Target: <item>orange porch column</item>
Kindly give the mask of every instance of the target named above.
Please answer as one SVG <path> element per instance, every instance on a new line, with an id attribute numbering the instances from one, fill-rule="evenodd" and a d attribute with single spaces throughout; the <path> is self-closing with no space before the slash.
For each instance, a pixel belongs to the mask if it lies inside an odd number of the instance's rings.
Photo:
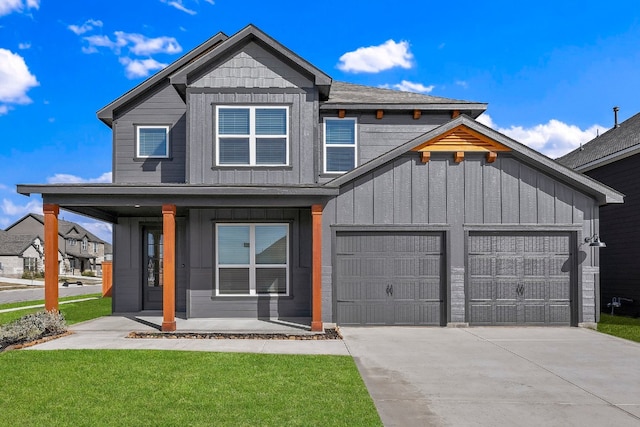
<path id="1" fill-rule="evenodd" d="M 175 226 L 176 206 L 168 204 L 162 206 L 163 222 L 163 314 L 162 331 L 176 331 L 175 310 Z"/>
<path id="2" fill-rule="evenodd" d="M 322 205 L 312 205 L 311 209 L 312 221 L 312 314 L 311 331 L 323 331 L 322 312 L 322 291 L 321 287 L 322 277 L 322 243 L 321 239 L 322 233 L 322 215 L 323 209 Z"/>
<path id="3" fill-rule="evenodd" d="M 43 204 L 44 222 L 44 228 L 45 284 L 45 311 L 58 310 L 58 282 L 59 278 L 58 273 L 58 222 L 59 206 L 55 204 Z"/>
<path id="4" fill-rule="evenodd" d="M 112 271 L 113 266 L 112 265 L 112 261 L 102 261 L 102 297 L 110 297 L 112 294 Z"/>

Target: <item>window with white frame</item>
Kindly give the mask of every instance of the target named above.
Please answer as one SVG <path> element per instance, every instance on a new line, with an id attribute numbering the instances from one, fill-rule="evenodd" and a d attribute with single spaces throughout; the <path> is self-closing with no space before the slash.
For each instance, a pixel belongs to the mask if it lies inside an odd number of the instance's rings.
<path id="1" fill-rule="evenodd" d="M 325 118 L 324 123 L 324 173 L 344 173 L 356 167 L 356 151 L 357 147 L 356 128 L 356 118 Z"/>
<path id="2" fill-rule="evenodd" d="M 72 238 L 68 239 L 68 242 L 70 246 L 75 246 L 77 244 L 77 240 Z"/>
<path id="3" fill-rule="evenodd" d="M 169 158 L 169 126 L 141 126 L 136 126 L 136 157 L 141 158 Z"/>
<path id="4" fill-rule="evenodd" d="M 86 251 L 87 249 L 88 241 L 86 237 L 84 237 L 81 243 L 81 249 L 82 251 Z"/>
<path id="5" fill-rule="evenodd" d="M 216 224 L 216 251 L 215 294 L 223 296 L 289 295 L 289 225 L 278 223 L 268 224 Z"/>
<path id="6" fill-rule="evenodd" d="M 97 242 L 93 242 L 93 252 L 96 253 L 98 252 L 98 244 Z"/>
<path id="7" fill-rule="evenodd" d="M 288 165 L 289 161 L 289 111 L 288 107 L 266 106 L 217 106 L 216 111 L 216 164 L 223 166 L 277 166 Z"/>

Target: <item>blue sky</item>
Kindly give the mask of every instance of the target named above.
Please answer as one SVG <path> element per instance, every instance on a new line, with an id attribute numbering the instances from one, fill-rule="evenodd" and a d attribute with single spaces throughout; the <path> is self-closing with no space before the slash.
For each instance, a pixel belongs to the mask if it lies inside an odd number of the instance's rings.
<path id="1" fill-rule="evenodd" d="M 232 35 L 250 22 L 337 80 L 488 103 L 488 109 L 480 121 L 552 157 L 558 157 L 613 126 L 612 106 L 620 106 L 620 122 L 640 111 L 640 9 L 636 1 L 622 0 L 612 3 L 539 0 L 535 2 L 477 1 L 392 3 L 372 0 L 351 2 L 327 0 L 321 2 L 230 0 L 114 0 L 108 1 L 0 0 L 0 228 L 4 228 L 29 212 L 41 213 L 41 198 L 20 196 L 15 191 L 17 183 L 111 182 L 111 130 L 96 118 L 96 111 L 219 31 Z M 63 211 L 61 218 L 78 222 L 110 242 L 110 227 Z"/>

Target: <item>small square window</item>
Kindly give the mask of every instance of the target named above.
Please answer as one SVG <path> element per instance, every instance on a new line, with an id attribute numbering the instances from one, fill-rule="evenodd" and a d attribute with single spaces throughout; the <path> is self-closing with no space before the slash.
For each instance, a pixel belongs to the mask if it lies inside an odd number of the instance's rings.
<path id="1" fill-rule="evenodd" d="M 327 173 L 344 173 L 356 167 L 356 151 L 357 147 L 356 128 L 356 120 L 351 118 L 337 119 L 326 118 L 324 125 L 324 171 Z"/>
<path id="2" fill-rule="evenodd" d="M 143 158 L 169 158 L 169 126 L 137 126 L 137 140 L 136 157 Z"/>

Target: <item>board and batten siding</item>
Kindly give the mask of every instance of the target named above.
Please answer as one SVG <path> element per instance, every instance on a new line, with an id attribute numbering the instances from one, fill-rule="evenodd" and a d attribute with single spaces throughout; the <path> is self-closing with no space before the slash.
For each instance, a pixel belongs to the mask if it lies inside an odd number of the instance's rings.
<path id="1" fill-rule="evenodd" d="M 640 155 L 637 154 L 586 172 L 585 174 L 625 194 L 625 204 L 615 204 L 604 206 L 600 209 L 600 237 L 608 246 L 600 252 L 601 307 L 602 311 L 611 311 L 606 303 L 611 303 L 612 297 L 621 297 L 635 300 L 632 302 L 625 301 L 619 309 L 615 309 L 615 313 L 623 313 L 636 316 L 640 316 L 640 286 L 638 286 L 638 277 L 640 277 L 640 251 L 637 244 L 640 239 L 640 229 L 637 225 L 640 220 L 640 187 L 635 178 L 640 167 Z"/>
<path id="2" fill-rule="evenodd" d="M 325 227 L 323 242 L 331 242 L 334 234 L 331 225 L 357 229 L 399 229 L 403 226 L 420 226 L 424 229 L 444 229 L 448 235 L 446 256 L 449 290 L 449 323 L 465 322 L 465 288 L 466 234 L 472 230 L 506 230 L 537 231 L 566 229 L 577 232 L 579 241 L 584 236 L 591 236 L 597 228 L 597 205 L 594 199 L 529 166 L 510 154 L 500 153 L 495 163 L 487 163 L 482 153 L 466 153 L 464 161 L 455 164 L 452 153 L 432 153 L 430 162 L 422 163 L 418 153 L 407 153 L 342 186 L 340 195 L 328 203 L 324 211 L 323 220 Z M 580 295 L 585 313 L 580 313 L 580 322 L 595 322 L 595 275 L 597 271 L 589 246 L 579 246 L 578 282 L 582 285 Z M 332 320 L 327 312 L 331 307 L 332 296 L 331 245 L 324 243 L 323 248 L 323 313 L 326 322 Z"/>
<path id="3" fill-rule="evenodd" d="M 185 166 L 186 162 L 186 107 L 184 102 L 173 87 L 166 83 L 137 104 L 117 112 L 113 126 L 113 154 L 114 158 L 113 183 L 184 183 L 186 178 Z M 169 158 L 165 159 L 152 158 L 146 159 L 136 158 L 136 129 L 138 125 L 170 125 L 169 144 Z"/>
<path id="4" fill-rule="evenodd" d="M 318 135 L 318 94 L 310 77 L 302 74 L 256 43 L 252 41 L 231 57 L 213 65 L 211 69 L 194 79 L 187 90 L 187 98 L 189 122 L 188 132 L 190 143 L 188 158 L 189 182 L 195 184 L 261 184 L 270 185 L 311 184 L 315 183 L 314 151 Z M 216 154 L 215 150 L 216 118 L 215 109 L 217 105 L 283 105 L 289 107 L 289 164 L 285 166 L 249 166 L 245 167 L 219 166 L 215 164 Z"/>
<path id="5" fill-rule="evenodd" d="M 188 263 L 189 278 L 187 317 L 204 317 L 295 318 L 310 318 L 311 288 L 311 209 L 268 208 L 238 209 L 191 209 L 189 215 L 189 225 L 188 240 L 190 257 Z M 282 223 L 289 223 L 290 265 L 289 275 L 290 285 L 290 296 L 215 296 L 215 223 Z"/>

